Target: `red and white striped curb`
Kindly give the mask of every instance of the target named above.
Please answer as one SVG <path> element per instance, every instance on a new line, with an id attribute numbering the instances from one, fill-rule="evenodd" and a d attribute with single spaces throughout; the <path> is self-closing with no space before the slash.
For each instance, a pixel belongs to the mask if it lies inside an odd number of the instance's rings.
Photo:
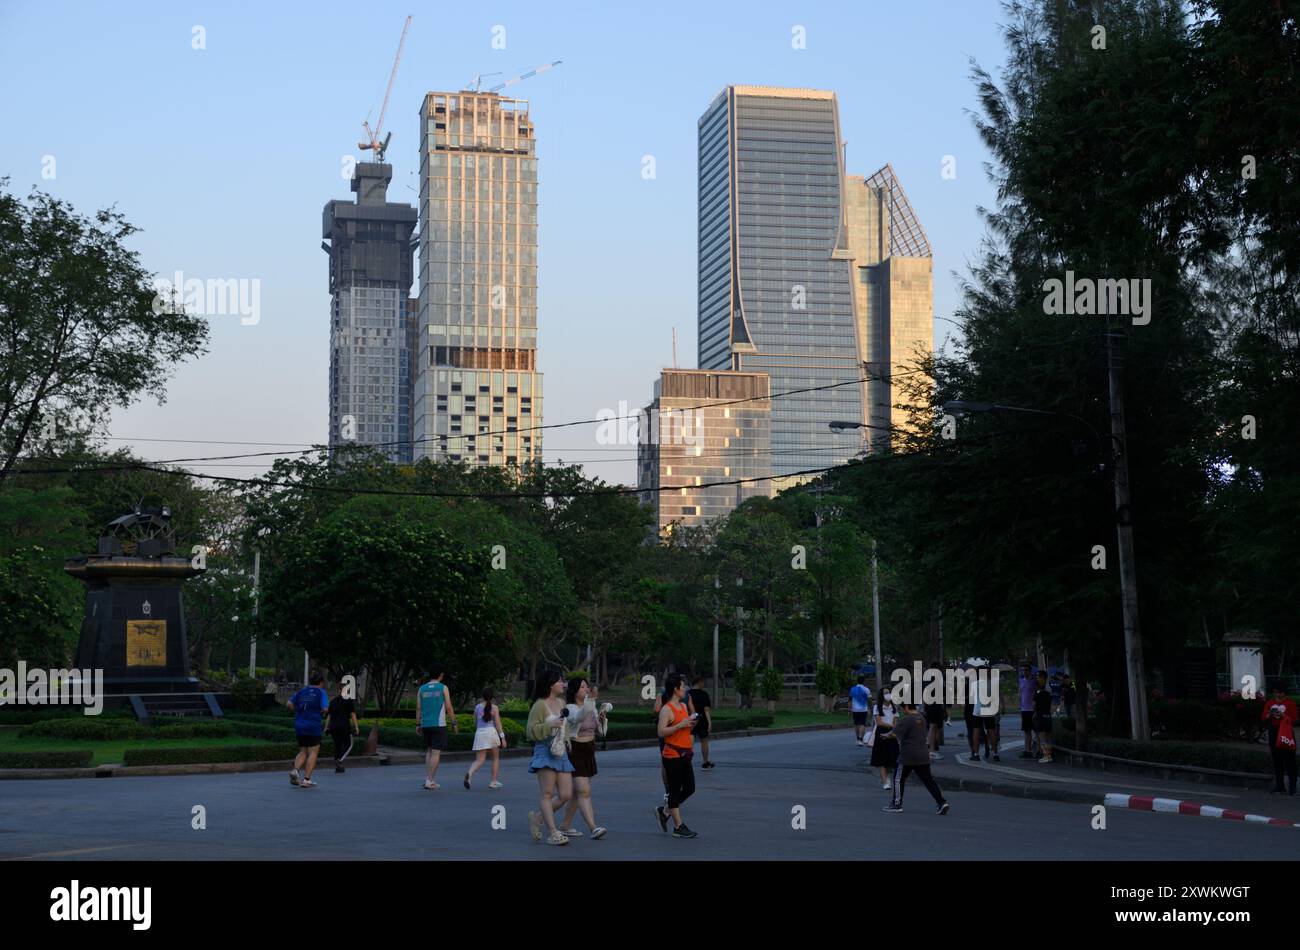
<path id="1" fill-rule="evenodd" d="M 1183 800 L 1139 796 L 1116 793 L 1107 793 L 1104 797 L 1104 804 L 1109 807 L 1216 818 L 1292 827 L 1300 827 L 1300 823 L 1284 819 L 1274 818 Z"/>

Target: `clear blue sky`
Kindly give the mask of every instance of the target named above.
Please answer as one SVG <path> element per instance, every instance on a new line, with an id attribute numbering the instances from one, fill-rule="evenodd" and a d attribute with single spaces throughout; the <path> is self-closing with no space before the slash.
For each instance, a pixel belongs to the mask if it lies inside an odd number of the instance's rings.
<path id="1" fill-rule="evenodd" d="M 113 203 L 144 231 L 135 240 L 146 266 L 160 274 L 261 280 L 261 323 L 243 327 L 237 317 L 214 317 L 210 354 L 177 369 L 164 407 L 148 402 L 115 414 L 110 433 L 148 459 L 245 451 L 239 445 L 199 447 L 146 439 L 209 439 L 298 445 L 327 439 L 328 302 L 326 256 L 319 246 L 322 205 L 351 194 L 339 171 L 344 155 L 356 155 L 362 120 L 377 115 L 405 15 L 414 15 L 385 124 L 395 171 L 390 200 L 417 200 L 417 110 L 426 91 L 462 88 L 478 73 L 503 72 L 484 86 L 559 58 L 564 64 L 509 91 L 530 100 L 539 140 L 539 360 L 545 376 L 545 421 L 552 424 L 646 403 L 659 368 L 671 364 L 671 332 L 677 328 L 679 366 L 695 366 L 696 119 L 727 83 L 825 88 L 838 93 L 850 174 L 867 174 L 892 161 L 935 249 L 935 317 L 951 317 L 958 283 L 983 231 L 976 209 L 994 200 L 968 110 L 976 106 L 969 60 L 995 70 L 1004 59 L 995 0 L 618 4 L 606 3 L 73 3 L 9 1 L 0 6 L 0 171 L 21 194 L 36 184 L 88 212 Z M 634 448 L 597 446 L 594 426 L 546 433 L 546 461 L 581 462 L 609 481 L 634 482 Z M 261 465 L 197 468 L 222 474 L 257 474 Z M 940 177 L 944 155 L 956 156 L 956 180 Z M 791 48 L 795 25 L 805 27 L 807 49 Z M 644 155 L 654 155 L 657 178 L 642 179 Z M 42 180 L 42 160 L 55 157 L 57 178 Z M 496 25 L 505 27 L 506 49 L 491 48 Z M 191 48 L 195 25 L 204 27 L 206 49 Z M 955 328 L 937 318 L 936 341 Z"/>

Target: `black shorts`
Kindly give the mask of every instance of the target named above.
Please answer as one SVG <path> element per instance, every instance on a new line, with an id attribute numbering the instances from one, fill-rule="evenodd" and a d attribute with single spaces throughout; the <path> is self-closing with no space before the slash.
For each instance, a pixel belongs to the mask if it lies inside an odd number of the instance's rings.
<path id="1" fill-rule="evenodd" d="M 942 726 L 946 717 L 946 711 L 945 707 L 937 705 L 927 705 L 925 708 L 925 719 L 928 724 Z"/>
<path id="2" fill-rule="evenodd" d="M 865 712 L 852 712 L 852 720 L 854 724 L 858 726 L 864 726 L 868 725 L 868 719 L 869 713 L 864 711 Z"/>
<path id="3" fill-rule="evenodd" d="M 1030 731 L 1034 731 L 1034 713 L 1030 711 L 1021 710 L 1021 730 L 1026 732 Z"/>
<path id="4" fill-rule="evenodd" d="M 1033 715 L 1033 727 L 1034 731 L 1046 734 L 1050 734 L 1052 730 L 1052 721 L 1050 716 Z"/>
<path id="5" fill-rule="evenodd" d="M 300 748 L 320 747 L 322 738 L 320 734 L 313 735 L 297 733 L 297 740 Z"/>
<path id="6" fill-rule="evenodd" d="M 980 719 L 981 726 L 986 732 L 997 730 L 999 726 L 999 718 L 995 716 L 987 716 Z"/>
<path id="7" fill-rule="evenodd" d="M 422 727 L 422 732 L 424 739 L 426 750 L 434 750 L 443 751 L 447 749 L 447 732 L 446 727 Z"/>

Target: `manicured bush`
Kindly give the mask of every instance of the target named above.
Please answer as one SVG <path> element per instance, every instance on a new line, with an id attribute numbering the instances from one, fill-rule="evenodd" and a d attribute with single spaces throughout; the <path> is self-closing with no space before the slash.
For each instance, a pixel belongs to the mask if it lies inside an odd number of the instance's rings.
<path id="1" fill-rule="evenodd" d="M 760 683 L 761 694 L 764 699 L 770 701 L 778 701 L 782 698 L 783 684 L 783 677 L 780 671 L 772 667 L 768 667 L 762 672 Z"/>
<path id="2" fill-rule="evenodd" d="M 127 748 L 124 753 L 124 765 L 130 766 L 291 760 L 296 756 L 298 749 L 297 742 L 262 745 L 158 748 Z"/>
<path id="3" fill-rule="evenodd" d="M 205 737 L 218 738 L 235 734 L 232 725 L 222 720 L 195 719 L 191 720 L 173 717 L 181 721 L 156 720 L 152 725 L 144 725 L 127 718 L 107 719 L 81 716 L 55 719 L 38 722 L 22 730 L 22 736 L 95 741 Z"/>
<path id="4" fill-rule="evenodd" d="M 54 768 L 83 768 L 89 766 L 92 758 L 92 749 L 78 750 L 16 751 L 0 751 L 0 769 L 18 769 L 29 768 L 33 769 Z"/>
<path id="5" fill-rule="evenodd" d="M 82 707 L 37 706 L 35 707 L 12 707 L 0 708 L 0 726 L 11 725 L 30 725 L 48 720 L 72 718 L 127 719 L 134 721 L 134 714 L 129 710 L 121 709 L 105 710 L 93 717 L 87 717 Z"/>
<path id="6" fill-rule="evenodd" d="M 847 691 L 851 680 L 851 675 L 849 671 L 825 664 L 818 664 L 815 676 L 815 685 L 818 693 L 834 698 Z"/>
<path id="7" fill-rule="evenodd" d="M 261 709 L 263 704 L 263 697 L 266 693 L 266 688 L 260 680 L 250 678 L 245 675 L 239 675 L 231 682 L 229 691 L 233 702 L 237 710 L 248 712 L 255 712 Z"/>
<path id="8" fill-rule="evenodd" d="M 1271 774 L 1271 759 L 1264 744 L 1242 744 L 1238 746 L 1208 742 L 1196 742 L 1169 740 L 1156 740 L 1146 743 L 1115 737 L 1095 737 L 1089 736 L 1083 751 L 1109 756 L 1159 764 L 1189 766 L 1237 772 Z"/>
<path id="9" fill-rule="evenodd" d="M 754 667 L 747 666 L 739 669 L 735 677 L 735 688 L 742 698 L 749 702 L 755 694 L 758 686 L 758 675 Z"/>

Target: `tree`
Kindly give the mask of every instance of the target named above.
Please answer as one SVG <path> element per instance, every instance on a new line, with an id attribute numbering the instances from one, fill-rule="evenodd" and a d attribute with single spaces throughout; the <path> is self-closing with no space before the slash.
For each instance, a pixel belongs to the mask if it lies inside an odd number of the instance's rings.
<path id="1" fill-rule="evenodd" d="M 124 242 L 138 230 L 114 210 L 100 210 L 92 219 L 78 215 L 69 204 L 34 190 L 25 204 L 6 192 L 8 178 L 0 181 L 0 343 L 0 486 L 9 475 L 34 429 L 40 429 L 52 413 L 74 416 L 92 423 L 114 408 L 127 406 L 143 393 L 165 401 L 165 380 L 174 364 L 205 351 L 208 327 L 202 319 L 155 304 L 156 296 L 150 277 Z"/>

